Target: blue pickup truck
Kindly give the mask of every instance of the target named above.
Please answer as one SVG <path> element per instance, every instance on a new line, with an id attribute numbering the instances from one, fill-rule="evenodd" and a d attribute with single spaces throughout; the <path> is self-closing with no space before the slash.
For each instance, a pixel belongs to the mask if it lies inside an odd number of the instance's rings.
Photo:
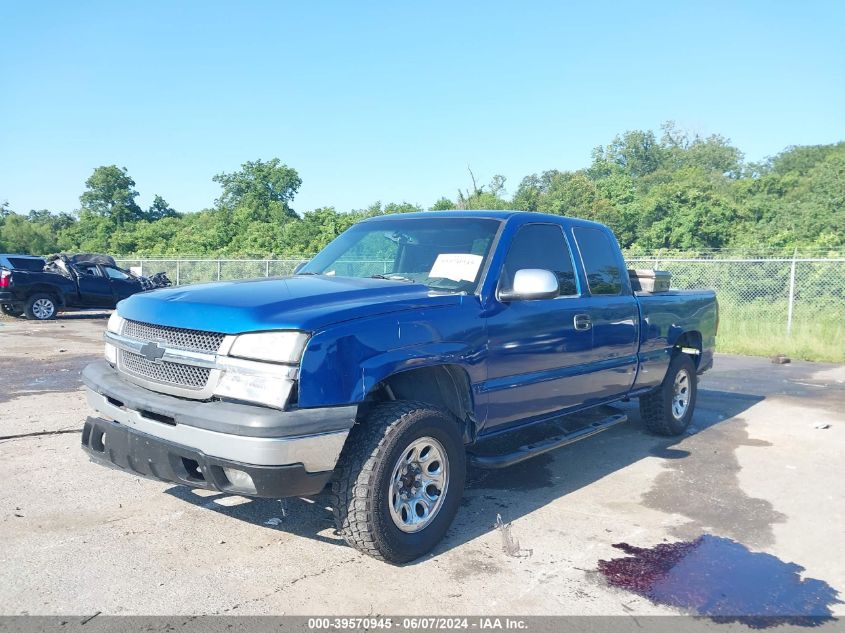
<path id="1" fill-rule="evenodd" d="M 274 498 L 315 494 L 329 486 L 338 530 L 356 549 L 394 564 L 409 561 L 432 549 L 444 535 L 460 505 L 468 463 L 478 467 L 501 468 L 595 434 L 626 419 L 607 403 L 638 397 L 644 427 L 657 434 L 676 435 L 687 429 L 695 407 L 697 376 L 711 367 L 719 316 L 713 291 L 636 291 L 613 233 L 603 225 L 577 219 L 524 212 L 452 211 L 383 216 L 362 221 L 346 231 L 292 276 L 171 288 L 135 295 L 120 303 L 105 332 L 105 359 L 87 366 L 83 374 L 89 402 L 97 414 L 85 422 L 81 444 L 95 462 L 163 481 L 243 495 Z"/>

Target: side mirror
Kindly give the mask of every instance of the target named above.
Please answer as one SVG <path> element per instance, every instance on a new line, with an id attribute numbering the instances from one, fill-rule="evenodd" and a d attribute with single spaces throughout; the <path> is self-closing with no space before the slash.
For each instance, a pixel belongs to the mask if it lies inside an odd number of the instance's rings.
<path id="1" fill-rule="evenodd" d="M 309 262 L 306 260 L 299 262 L 295 267 L 292 274 L 296 274 Z"/>
<path id="2" fill-rule="evenodd" d="M 505 302 L 517 300 L 530 300 L 551 299 L 559 296 L 559 284 L 556 275 L 549 270 L 539 269 L 522 269 L 515 272 L 512 289 L 500 291 L 498 295 L 499 300 Z"/>

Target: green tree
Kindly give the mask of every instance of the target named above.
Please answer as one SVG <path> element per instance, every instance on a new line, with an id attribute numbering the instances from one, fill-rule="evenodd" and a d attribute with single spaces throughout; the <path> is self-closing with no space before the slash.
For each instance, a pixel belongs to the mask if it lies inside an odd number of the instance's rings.
<path id="1" fill-rule="evenodd" d="M 268 161 L 250 161 L 243 164 L 240 170 L 232 173 L 221 173 L 213 177 L 213 181 L 221 185 L 223 192 L 217 201 L 218 207 L 229 209 L 236 212 L 236 220 L 240 219 L 247 222 L 258 220 L 268 221 L 280 219 L 297 219 L 297 214 L 289 207 L 302 182 L 296 170 L 284 164 L 276 157 Z"/>
<path id="2" fill-rule="evenodd" d="M 73 215 L 64 212 L 55 214 L 45 209 L 40 210 L 31 210 L 27 216 L 28 221 L 37 224 L 47 225 L 53 233 L 56 234 L 74 224 L 76 219 Z"/>
<path id="3" fill-rule="evenodd" d="M 697 134 L 691 135 L 685 131 L 678 128 L 675 123 L 670 121 L 662 125 L 663 135 L 661 142 L 664 164 L 674 170 L 692 167 L 715 172 L 732 177 L 740 177 L 743 155 L 737 148 L 732 146 L 728 140 L 719 135 L 713 135 L 703 138 Z"/>
<path id="4" fill-rule="evenodd" d="M 593 153 L 592 175 L 598 177 L 610 174 L 614 169 L 618 169 L 635 178 L 643 177 L 653 173 L 662 167 L 666 158 L 666 149 L 657 140 L 653 132 L 649 131 L 634 130 L 615 137 L 609 145 L 596 148 Z"/>
<path id="5" fill-rule="evenodd" d="M 455 203 L 451 200 L 445 197 L 440 197 L 429 209 L 433 211 L 442 210 L 452 210 L 456 208 Z"/>
<path id="6" fill-rule="evenodd" d="M 56 238 L 47 224 L 38 224 L 28 221 L 26 217 L 12 213 L 5 216 L 0 231 L 0 251 L 37 255 L 44 255 L 57 250 Z"/>
<path id="7" fill-rule="evenodd" d="M 110 239 L 117 229 L 116 224 L 112 218 L 99 215 L 88 209 L 82 209 L 79 214 L 79 220 L 58 233 L 58 240 L 59 250 L 70 252 L 106 252 L 110 250 Z"/>
<path id="8" fill-rule="evenodd" d="M 159 195 L 155 195 L 154 201 L 145 214 L 145 218 L 147 221 L 152 222 L 166 218 L 171 218 L 178 217 L 178 213 L 173 209 L 170 206 L 164 198 Z"/>
<path id="9" fill-rule="evenodd" d="M 143 212 L 134 199 L 140 194 L 135 190 L 135 181 L 129 176 L 125 167 L 119 168 L 114 165 L 96 167 L 93 173 L 85 182 L 86 190 L 80 197 L 82 211 L 86 211 L 98 216 L 109 219 L 117 226 L 143 219 Z"/>
<path id="10" fill-rule="evenodd" d="M 649 251 L 661 249 L 695 250 L 724 247 L 728 245 L 739 214 L 726 183 L 701 169 L 687 168 L 676 173 L 671 181 L 656 185 L 644 196 L 634 203 L 639 211 L 635 245 Z"/>
<path id="11" fill-rule="evenodd" d="M 377 209 L 371 207 L 366 210 L 348 213 L 339 213 L 332 207 L 319 208 L 305 213 L 300 221 L 291 222 L 284 226 L 281 243 L 285 252 L 294 256 L 306 257 L 313 255 L 357 221 L 380 213 L 381 209 L 379 204 Z"/>
<path id="12" fill-rule="evenodd" d="M 459 190 L 457 200 L 455 206 L 459 209 L 472 210 L 482 210 L 486 209 L 495 210 L 499 210 L 508 209 L 512 206 L 511 202 L 504 197 L 505 191 L 504 187 L 506 180 L 504 176 L 496 175 L 491 179 L 486 192 L 484 185 L 477 185 L 475 177 L 472 171 L 468 170 L 470 174 L 472 182 L 472 189 L 465 192 Z"/>

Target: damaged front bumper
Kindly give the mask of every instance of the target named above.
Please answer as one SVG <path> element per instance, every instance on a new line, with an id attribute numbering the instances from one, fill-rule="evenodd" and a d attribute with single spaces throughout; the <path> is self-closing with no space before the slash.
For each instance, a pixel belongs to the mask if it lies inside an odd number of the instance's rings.
<path id="1" fill-rule="evenodd" d="M 204 402 L 192 401 L 150 391 L 121 379 L 118 373 L 103 360 L 88 366 L 83 373 L 89 405 L 100 415 L 88 418 L 83 429 L 82 446 L 93 461 L 141 476 L 189 486 L 269 498 L 315 494 L 327 484 L 355 418 L 355 407 L 281 411 L 265 407 L 217 401 Z"/>

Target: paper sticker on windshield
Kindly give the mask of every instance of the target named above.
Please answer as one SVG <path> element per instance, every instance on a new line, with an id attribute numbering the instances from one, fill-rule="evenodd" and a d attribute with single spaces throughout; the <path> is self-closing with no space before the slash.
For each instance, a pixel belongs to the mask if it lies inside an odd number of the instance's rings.
<path id="1" fill-rule="evenodd" d="M 482 256 L 473 254 L 447 253 L 449 254 L 439 254 L 429 274 L 429 278 L 445 278 L 456 281 L 474 281 L 482 261 Z"/>

